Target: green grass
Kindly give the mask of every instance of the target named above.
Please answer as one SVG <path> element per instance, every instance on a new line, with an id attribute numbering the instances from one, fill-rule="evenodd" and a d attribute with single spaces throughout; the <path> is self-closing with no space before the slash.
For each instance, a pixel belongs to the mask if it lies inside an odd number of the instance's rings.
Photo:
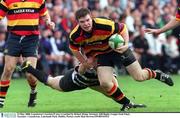
<path id="1" fill-rule="evenodd" d="M 88 89 L 66 93 L 59 92 L 50 88 L 39 83 L 38 86 L 38 96 L 37 103 L 36 107 L 32 108 L 28 108 L 27 105 L 29 94 L 29 87 L 25 79 L 15 79 L 11 81 L 11 85 L 5 102 L 5 107 L 2 109 L 0 109 L 1 112 L 119 112 L 121 106 L 112 100 L 99 93 L 96 92 L 90 89 Z M 143 82 L 138 82 L 134 81 L 131 77 L 127 76 L 122 76 L 118 78 L 121 88 L 124 92 L 133 102 L 138 103 L 142 103 L 147 105 L 147 108 L 132 109 L 130 112 L 180 112 L 180 76 L 172 76 L 175 84 L 172 88 L 156 80 L 152 80 Z"/>

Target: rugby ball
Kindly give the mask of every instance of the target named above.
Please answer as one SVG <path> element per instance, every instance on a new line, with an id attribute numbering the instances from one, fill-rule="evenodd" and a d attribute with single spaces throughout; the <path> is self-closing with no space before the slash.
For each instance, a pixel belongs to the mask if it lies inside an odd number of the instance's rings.
<path id="1" fill-rule="evenodd" d="M 109 39 L 109 43 L 108 41 L 110 47 L 113 49 L 119 48 L 120 47 L 124 45 L 125 43 L 123 37 L 119 34 L 115 33 L 117 34 L 113 34 Z"/>

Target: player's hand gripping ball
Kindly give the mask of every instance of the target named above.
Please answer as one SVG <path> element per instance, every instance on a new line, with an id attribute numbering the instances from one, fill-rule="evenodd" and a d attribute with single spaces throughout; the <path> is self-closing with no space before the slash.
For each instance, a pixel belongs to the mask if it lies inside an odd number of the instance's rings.
<path id="1" fill-rule="evenodd" d="M 113 34 L 109 39 L 109 43 L 108 41 L 110 47 L 113 49 L 116 49 L 124 45 L 125 44 L 124 40 L 122 36 L 116 33 L 117 34 Z"/>

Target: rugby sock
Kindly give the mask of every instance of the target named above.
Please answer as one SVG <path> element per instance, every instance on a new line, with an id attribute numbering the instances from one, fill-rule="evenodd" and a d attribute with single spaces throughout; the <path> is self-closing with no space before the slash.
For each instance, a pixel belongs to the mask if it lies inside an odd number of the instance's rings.
<path id="1" fill-rule="evenodd" d="M 114 100 L 120 104 L 124 104 L 122 105 L 126 104 L 129 104 L 130 102 L 130 101 L 122 92 L 118 87 L 114 84 L 112 88 L 109 92 L 106 93 L 114 99 Z"/>
<path id="2" fill-rule="evenodd" d="M 0 80 L 0 107 L 1 109 L 4 105 L 5 98 L 10 84 L 10 80 L 8 80 L 4 81 Z"/>
<path id="3" fill-rule="evenodd" d="M 30 88 L 31 86 L 31 93 L 36 93 L 37 80 L 34 81 L 33 79 L 33 81 L 29 79 L 26 80 L 28 81 Z"/>
<path id="4" fill-rule="evenodd" d="M 160 75 L 160 74 L 155 72 L 155 71 L 148 68 L 143 69 L 148 71 L 148 80 L 152 78 L 159 79 Z"/>
<path id="5" fill-rule="evenodd" d="M 31 66 L 29 66 L 26 68 L 26 72 L 30 73 L 34 76 L 41 82 L 45 84 L 46 84 L 48 79 L 48 75 L 44 72 L 40 71 L 36 69 Z"/>

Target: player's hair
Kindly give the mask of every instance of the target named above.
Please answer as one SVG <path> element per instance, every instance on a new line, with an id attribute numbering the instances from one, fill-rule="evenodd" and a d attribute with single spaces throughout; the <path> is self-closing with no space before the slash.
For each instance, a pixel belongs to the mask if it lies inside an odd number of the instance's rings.
<path id="1" fill-rule="evenodd" d="M 84 17 L 89 14 L 91 14 L 91 11 L 87 8 L 80 8 L 80 9 L 76 11 L 75 16 L 76 16 L 76 20 L 78 20 L 82 17 Z"/>

